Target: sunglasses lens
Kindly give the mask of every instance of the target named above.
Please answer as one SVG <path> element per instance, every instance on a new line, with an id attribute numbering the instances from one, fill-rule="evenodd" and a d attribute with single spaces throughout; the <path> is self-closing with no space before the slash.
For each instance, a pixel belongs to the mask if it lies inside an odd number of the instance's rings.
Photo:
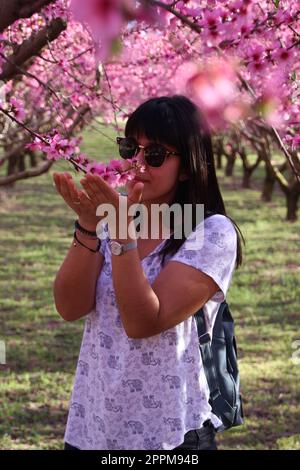
<path id="1" fill-rule="evenodd" d="M 117 142 L 119 146 L 119 152 L 120 156 L 124 159 L 128 159 L 133 158 L 135 154 L 137 149 L 137 145 L 136 141 L 132 138 L 119 138 L 118 137 Z"/>
<path id="2" fill-rule="evenodd" d="M 155 167 L 159 167 L 163 164 L 166 154 L 166 149 L 163 147 L 159 145 L 151 145 L 145 149 L 145 159 L 148 165 Z"/>
<path id="3" fill-rule="evenodd" d="M 146 162 L 149 166 L 156 167 L 160 167 L 163 163 L 166 157 L 167 151 L 162 145 L 158 144 L 151 144 L 145 147 L 144 153 L 144 157 Z M 137 142 L 134 138 L 130 137 L 120 138 L 122 137 L 117 137 L 117 142 L 119 146 L 119 152 L 120 156 L 124 159 L 129 159 L 133 158 L 136 154 L 139 148 L 139 146 Z"/>

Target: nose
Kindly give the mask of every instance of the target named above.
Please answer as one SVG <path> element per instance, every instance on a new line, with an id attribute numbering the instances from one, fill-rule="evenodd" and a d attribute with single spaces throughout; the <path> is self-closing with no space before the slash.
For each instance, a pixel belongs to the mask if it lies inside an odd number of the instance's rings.
<path id="1" fill-rule="evenodd" d="M 140 164 L 146 165 L 146 162 L 144 158 L 144 150 L 143 148 L 139 148 L 137 153 L 136 153 L 135 157 Z"/>

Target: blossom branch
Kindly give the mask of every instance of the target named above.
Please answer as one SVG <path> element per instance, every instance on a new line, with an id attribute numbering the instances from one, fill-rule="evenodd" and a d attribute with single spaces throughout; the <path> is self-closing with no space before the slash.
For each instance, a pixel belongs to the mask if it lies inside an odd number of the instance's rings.
<path id="1" fill-rule="evenodd" d="M 49 22 L 51 23 L 36 34 L 34 34 L 28 39 L 23 42 L 14 52 L 15 53 L 8 57 L 4 57 L 6 62 L 0 75 L 0 80 L 7 81 L 13 78 L 20 70 L 20 66 L 39 53 L 40 50 L 47 44 L 48 40 L 53 41 L 66 29 L 66 23 L 61 18 L 57 18 Z"/>

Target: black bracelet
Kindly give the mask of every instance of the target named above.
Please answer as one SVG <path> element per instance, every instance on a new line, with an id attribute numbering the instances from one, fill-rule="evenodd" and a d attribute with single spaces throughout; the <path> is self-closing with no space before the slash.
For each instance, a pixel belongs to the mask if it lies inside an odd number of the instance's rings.
<path id="1" fill-rule="evenodd" d="M 79 224 L 78 220 L 76 220 L 75 223 L 75 229 L 77 229 L 84 234 L 91 236 L 97 237 L 97 235 L 96 231 L 90 231 L 84 228 Z"/>
<path id="2" fill-rule="evenodd" d="M 102 240 L 98 239 L 97 248 L 95 249 L 93 249 L 87 246 L 80 241 L 77 237 L 76 231 L 74 231 L 74 239 L 81 245 L 86 248 L 90 251 L 94 253 L 99 252 L 101 245 L 101 241 Z M 75 246 L 77 246 L 75 241 L 73 244 Z"/>

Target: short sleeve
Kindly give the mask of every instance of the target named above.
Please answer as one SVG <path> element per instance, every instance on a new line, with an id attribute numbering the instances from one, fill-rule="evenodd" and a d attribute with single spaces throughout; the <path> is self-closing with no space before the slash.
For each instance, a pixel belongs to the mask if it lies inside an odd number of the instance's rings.
<path id="1" fill-rule="evenodd" d="M 187 238 L 177 252 L 169 261 L 177 261 L 193 267 L 208 275 L 213 279 L 220 289 L 210 300 L 217 302 L 224 301 L 230 284 L 236 261 L 237 239 L 236 231 L 231 221 L 225 215 L 216 214 L 206 219 L 196 226 L 196 228 Z"/>

